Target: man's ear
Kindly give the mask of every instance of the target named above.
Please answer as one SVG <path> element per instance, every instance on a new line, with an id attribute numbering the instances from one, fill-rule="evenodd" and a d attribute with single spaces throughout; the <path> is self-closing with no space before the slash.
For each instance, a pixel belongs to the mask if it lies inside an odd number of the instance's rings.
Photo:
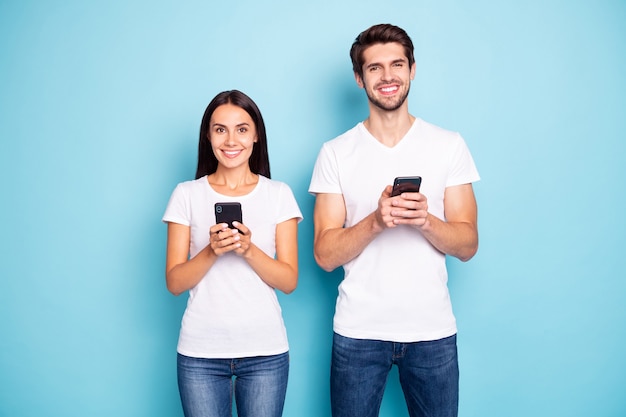
<path id="1" fill-rule="evenodd" d="M 357 84 L 360 88 L 364 88 L 364 84 L 362 78 L 359 74 L 355 72 L 354 75 Z"/>

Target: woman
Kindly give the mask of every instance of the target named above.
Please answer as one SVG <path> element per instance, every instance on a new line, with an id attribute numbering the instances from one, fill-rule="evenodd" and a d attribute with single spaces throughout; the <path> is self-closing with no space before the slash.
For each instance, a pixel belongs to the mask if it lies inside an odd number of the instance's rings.
<path id="1" fill-rule="evenodd" d="M 303 218 L 292 192 L 286 184 L 271 179 L 264 122 L 256 104 L 241 91 L 233 90 L 219 93 L 206 108 L 201 125 L 196 180 L 180 183 L 173 192 L 163 219 L 168 225 L 166 272 L 167 289 L 177 295 L 189 290 L 189 298 L 182 322 L 178 345 L 178 382 L 185 417 L 231 416 L 233 392 L 239 417 L 281 417 L 286 392 L 289 362 L 287 336 L 275 290 L 289 294 L 296 288 L 298 275 L 297 224 Z M 219 202 L 241 202 L 243 219 L 229 228 L 227 223 L 215 224 L 214 205 Z"/>

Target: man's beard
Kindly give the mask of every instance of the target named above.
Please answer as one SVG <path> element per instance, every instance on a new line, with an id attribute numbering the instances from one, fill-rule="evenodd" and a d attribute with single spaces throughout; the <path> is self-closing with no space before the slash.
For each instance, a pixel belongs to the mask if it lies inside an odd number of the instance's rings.
<path id="1" fill-rule="evenodd" d="M 369 90 L 365 87 L 366 94 L 370 102 L 377 107 L 382 110 L 389 111 L 394 111 L 401 107 L 407 99 L 410 89 L 410 83 L 408 87 L 402 96 L 398 96 L 395 100 L 391 101 L 387 100 L 381 100 L 377 98 L 370 94 Z"/>

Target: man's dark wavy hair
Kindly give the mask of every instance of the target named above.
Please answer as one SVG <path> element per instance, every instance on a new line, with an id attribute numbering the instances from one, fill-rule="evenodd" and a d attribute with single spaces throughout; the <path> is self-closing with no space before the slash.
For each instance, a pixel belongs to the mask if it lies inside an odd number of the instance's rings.
<path id="1" fill-rule="evenodd" d="M 392 43 L 394 42 L 402 45 L 410 67 L 415 62 L 414 55 L 414 46 L 409 36 L 402 28 L 389 24 L 379 24 L 371 27 L 360 33 L 355 40 L 350 50 L 350 55 L 352 62 L 354 72 L 363 78 L 363 52 L 369 47 L 376 44 Z"/>

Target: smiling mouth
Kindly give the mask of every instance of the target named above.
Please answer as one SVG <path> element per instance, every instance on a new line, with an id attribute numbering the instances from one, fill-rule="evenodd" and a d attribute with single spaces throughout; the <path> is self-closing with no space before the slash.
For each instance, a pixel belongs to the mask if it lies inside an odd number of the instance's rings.
<path id="1" fill-rule="evenodd" d="M 229 151 L 223 150 L 222 153 L 228 158 L 234 158 L 238 156 L 242 151 L 241 150 L 233 151 Z"/>
<path id="2" fill-rule="evenodd" d="M 378 91 L 385 95 L 390 95 L 396 93 L 399 89 L 399 87 L 397 86 L 389 86 L 385 87 L 382 87 L 378 88 Z"/>

